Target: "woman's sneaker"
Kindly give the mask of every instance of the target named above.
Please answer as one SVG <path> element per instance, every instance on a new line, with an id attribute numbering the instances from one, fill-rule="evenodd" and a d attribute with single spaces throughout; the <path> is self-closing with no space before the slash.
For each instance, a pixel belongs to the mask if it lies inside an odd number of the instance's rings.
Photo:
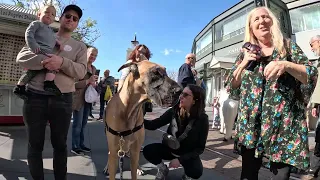
<path id="1" fill-rule="evenodd" d="M 158 168 L 158 172 L 157 172 L 155 180 L 165 180 L 165 179 L 167 176 L 169 172 L 169 170 L 167 166 L 166 165 L 162 168 Z"/>
<path id="2" fill-rule="evenodd" d="M 91 152 L 91 149 L 87 147 L 86 148 L 85 146 L 81 148 L 82 151 L 87 153 Z"/>
<path id="3" fill-rule="evenodd" d="M 84 155 L 82 150 L 80 149 L 72 149 L 71 152 L 72 153 L 76 155 Z"/>
<path id="4" fill-rule="evenodd" d="M 193 180 L 193 179 L 184 174 L 182 177 L 182 180 Z"/>

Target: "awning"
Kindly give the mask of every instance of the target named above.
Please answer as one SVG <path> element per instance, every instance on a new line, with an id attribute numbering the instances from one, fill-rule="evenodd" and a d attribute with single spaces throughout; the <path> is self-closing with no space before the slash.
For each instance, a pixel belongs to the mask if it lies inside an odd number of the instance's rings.
<path id="1" fill-rule="evenodd" d="M 231 69 L 235 62 L 236 57 L 223 57 L 213 56 L 210 64 L 210 68 L 213 69 L 217 69 L 221 68 L 226 69 Z"/>

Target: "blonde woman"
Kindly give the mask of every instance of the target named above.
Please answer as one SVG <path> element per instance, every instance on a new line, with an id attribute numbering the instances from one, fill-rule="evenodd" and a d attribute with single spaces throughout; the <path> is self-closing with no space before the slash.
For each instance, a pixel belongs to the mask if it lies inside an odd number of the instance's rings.
<path id="1" fill-rule="evenodd" d="M 304 103 L 311 95 L 315 86 L 318 71 L 309 61 L 300 48 L 293 42 L 284 38 L 280 30 L 279 23 L 274 14 L 267 7 L 260 7 L 254 9 L 248 14 L 244 41 L 261 47 L 261 55 L 255 54 L 248 50 L 244 50 L 238 57 L 226 81 L 226 87 L 232 98 L 240 98 L 239 107 L 239 114 L 236 129 L 236 141 L 238 144 L 237 148 L 242 156 L 242 168 L 241 179 L 255 180 L 258 179 L 258 173 L 262 163 L 262 156 L 266 156 L 270 161 L 270 170 L 273 172 L 275 180 L 288 180 L 293 167 L 300 169 L 306 170 L 309 165 L 308 132 L 307 125 L 304 115 Z M 254 66 L 248 69 L 248 65 L 253 62 Z"/>
<path id="2" fill-rule="evenodd" d="M 84 145 L 84 133 L 87 122 L 92 104 L 85 101 L 85 92 L 88 86 L 91 85 L 96 86 L 96 82 L 98 78 L 96 74 L 96 68 L 93 64 L 98 54 L 98 49 L 91 47 L 87 49 L 87 72 L 83 79 L 76 79 L 75 86 L 76 90 L 73 94 L 73 112 L 72 135 L 72 146 L 71 153 L 78 155 L 82 155 L 86 152 L 90 152 L 92 150 Z"/>

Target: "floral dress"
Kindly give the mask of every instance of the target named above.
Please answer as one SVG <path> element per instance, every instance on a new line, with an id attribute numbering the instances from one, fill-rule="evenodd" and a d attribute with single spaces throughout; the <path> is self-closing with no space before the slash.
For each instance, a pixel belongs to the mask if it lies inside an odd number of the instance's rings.
<path id="1" fill-rule="evenodd" d="M 275 49 L 269 59 L 271 61 L 283 61 L 287 60 L 298 64 L 302 64 L 306 66 L 307 78 L 307 84 L 303 85 L 295 78 L 286 72 L 276 80 L 272 81 L 267 81 L 263 75 L 264 69 L 268 63 L 264 62 L 258 62 L 256 67 L 252 71 L 244 70 L 241 75 L 242 79 L 240 87 L 235 89 L 230 86 L 233 79 L 233 73 L 242 60 L 243 55 L 238 56 L 234 65 L 230 72 L 226 82 L 226 89 L 230 94 L 230 98 L 235 99 L 240 99 L 239 106 L 239 112 L 236 127 L 236 140 L 241 145 L 249 149 L 256 148 L 256 157 L 266 156 L 271 162 L 279 162 L 291 165 L 299 169 L 306 170 L 309 166 L 308 130 L 304 110 L 305 105 L 304 103 L 311 95 L 315 87 L 318 72 L 316 67 L 313 66 L 298 45 L 294 42 L 290 42 L 287 49 L 288 55 L 282 58 Z"/>

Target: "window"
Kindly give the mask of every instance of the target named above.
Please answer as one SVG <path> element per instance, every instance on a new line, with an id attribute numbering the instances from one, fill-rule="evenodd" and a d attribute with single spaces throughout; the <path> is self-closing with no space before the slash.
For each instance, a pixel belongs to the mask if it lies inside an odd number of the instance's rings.
<path id="1" fill-rule="evenodd" d="M 251 6 L 233 15 L 225 20 L 218 22 L 215 26 L 215 42 L 218 43 L 232 38 L 244 33 L 245 29 L 245 26 L 247 15 L 252 8 L 253 10 L 253 6 Z"/>
<path id="2" fill-rule="evenodd" d="M 320 28 L 320 3 L 315 3 L 317 4 L 314 4 L 299 8 L 291 10 L 290 12 L 292 28 L 293 33 L 295 33 L 303 31 L 318 29 Z"/>
<path id="3" fill-rule="evenodd" d="M 284 9 L 283 9 L 274 3 L 273 2 L 269 2 L 270 4 L 270 8 L 271 10 L 275 15 L 278 19 L 281 30 L 284 35 L 287 35 L 289 32 L 289 26 L 288 22 L 289 23 L 287 19 L 288 19 L 287 14 Z"/>
<path id="4" fill-rule="evenodd" d="M 211 28 L 208 32 L 203 35 L 204 36 L 200 38 L 196 43 L 196 53 L 197 55 L 202 53 L 212 47 L 212 31 Z"/>

